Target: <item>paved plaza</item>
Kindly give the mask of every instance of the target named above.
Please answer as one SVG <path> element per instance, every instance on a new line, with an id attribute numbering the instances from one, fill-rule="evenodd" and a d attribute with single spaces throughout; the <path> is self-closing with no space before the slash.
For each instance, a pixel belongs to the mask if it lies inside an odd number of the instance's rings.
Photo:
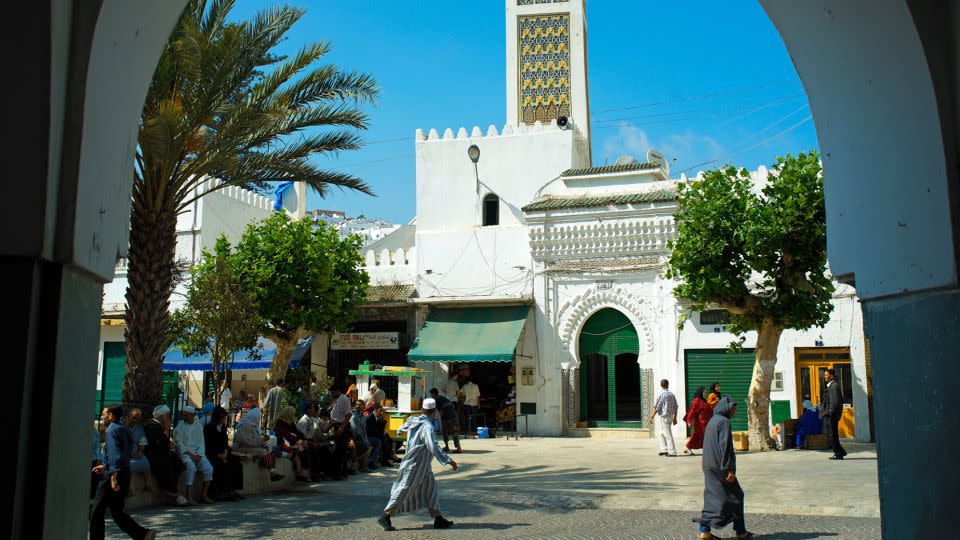
<path id="1" fill-rule="evenodd" d="M 556 438 L 518 440 L 467 440 L 464 454 L 456 457 L 462 468 L 456 472 L 436 466 L 445 516 L 457 522 L 454 529 L 438 532 L 426 526 L 431 521 L 425 513 L 395 517 L 396 533 L 384 533 L 374 521 L 386 500 L 395 469 L 351 477 L 347 482 L 326 482 L 300 486 L 294 491 L 253 497 L 241 502 L 182 509 L 169 507 L 137 512 L 135 516 L 143 525 L 161 529 L 161 537 L 178 538 L 400 538 L 618 538 L 668 539 L 697 538 L 691 519 L 699 513 L 703 482 L 699 457 L 659 458 L 653 439 L 616 440 Z M 791 451 L 738 455 L 739 476 L 746 493 L 748 528 L 768 539 L 862 539 L 879 537 L 880 527 L 874 446 L 849 443 L 850 456 L 843 462 L 829 461 L 825 452 Z M 110 520 L 109 537 L 122 537 Z M 735 536 L 729 529 L 716 532 L 723 538 Z"/>

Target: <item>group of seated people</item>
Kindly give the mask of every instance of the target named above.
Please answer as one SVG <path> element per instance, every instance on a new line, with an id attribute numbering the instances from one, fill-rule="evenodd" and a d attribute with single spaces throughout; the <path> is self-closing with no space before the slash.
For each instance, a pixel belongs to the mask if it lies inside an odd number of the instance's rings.
<path id="1" fill-rule="evenodd" d="M 140 409 L 132 409 L 123 419 L 134 443 L 130 464 L 131 473 L 143 475 L 145 488 L 149 490 L 154 485 L 179 505 L 193 505 L 221 500 L 238 500 L 243 498 L 243 470 L 240 457 L 251 456 L 269 472 L 272 482 L 285 478 L 276 471 L 277 458 L 291 459 L 297 481 L 344 480 L 350 475 L 398 463 L 393 441 L 387 432 L 387 420 L 377 399 L 372 399 L 368 406 L 362 399 L 351 404 L 349 398 L 334 389 L 334 404 L 328 409 L 309 403 L 305 405 L 303 415 L 297 420 L 295 407 L 285 406 L 274 416 L 271 427 L 275 440 L 261 428 L 262 412 L 254 402 L 235 423 L 232 446 L 228 436 L 228 411 L 219 405 L 214 408 L 207 423 L 203 424 L 197 417 L 197 409 L 186 405 L 181 412 L 182 420 L 173 428 L 169 406 L 159 405 L 152 412 L 152 418 L 144 422 Z M 95 425 L 93 439 L 93 466 L 101 465 L 103 434 Z M 94 474 L 91 485 L 91 499 L 98 479 Z M 184 474 L 184 489 L 178 488 L 180 474 Z M 198 489 L 193 488 L 199 477 Z"/>
<path id="2" fill-rule="evenodd" d="M 354 474 L 374 470 L 382 466 L 390 466 L 399 461 L 394 452 L 394 444 L 387 431 L 387 420 L 384 415 L 384 409 L 374 400 L 368 405 L 361 399 L 351 405 L 349 398 L 338 391 L 333 390 L 334 402 L 329 410 L 310 403 L 305 406 L 303 415 L 295 421 L 295 410 L 289 406 L 282 408 L 273 420 L 279 454 L 292 460 L 297 480 L 302 481 L 332 480 L 341 481 Z"/>
<path id="3" fill-rule="evenodd" d="M 199 502 L 213 503 L 214 499 L 237 500 L 244 498 L 241 492 L 243 486 L 242 465 L 230 450 L 226 425 L 228 412 L 216 406 L 207 425 L 200 425 L 194 407 L 187 406 L 181 411 L 183 420 L 173 429 L 169 406 L 159 405 L 152 411 L 152 418 L 144 422 L 140 409 L 132 409 L 124 418 L 124 424 L 134 442 L 130 463 L 130 472 L 143 474 L 145 488 L 150 490 L 154 481 L 160 491 L 181 505 L 195 505 Z M 101 432 L 94 426 L 93 466 L 99 465 L 102 459 Z M 178 485 L 181 472 L 185 474 L 184 490 L 180 492 Z M 197 492 L 193 488 L 198 472 L 201 480 Z"/>

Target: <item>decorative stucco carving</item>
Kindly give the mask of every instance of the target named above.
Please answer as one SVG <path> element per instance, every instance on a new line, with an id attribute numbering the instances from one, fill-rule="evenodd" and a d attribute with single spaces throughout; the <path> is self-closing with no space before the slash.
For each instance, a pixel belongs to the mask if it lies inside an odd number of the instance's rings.
<path id="1" fill-rule="evenodd" d="M 602 308 L 609 307 L 622 311 L 635 326 L 642 348 L 651 353 L 654 348 L 654 341 L 652 331 L 643 314 L 646 310 L 644 300 L 622 287 L 617 287 L 609 289 L 600 289 L 593 287 L 564 304 L 559 311 L 563 324 L 560 337 L 565 348 L 569 350 L 574 358 L 579 358 L 575 349 L 578 334 L 583 325 L 591 315 Z"/>
<path id="2" fill-rule="evenodd" d="M 676 232 L 675 223 L 671 216 L 631 220 L 627 222 L 600 222 L 565 224 L 552 224 L 529 227 L 529 237 L 532 253 L 536 260 L 590 256 L 617 256 L 631 254 L 658 254 L 667 252 L 667 242 L 675 238 Z"/>

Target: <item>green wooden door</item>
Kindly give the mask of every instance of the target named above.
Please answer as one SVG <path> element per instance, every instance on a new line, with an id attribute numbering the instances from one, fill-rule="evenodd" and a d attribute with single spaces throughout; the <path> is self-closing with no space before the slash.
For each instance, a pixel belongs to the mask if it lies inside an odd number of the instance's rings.
<path id="1" fill-rule="evenodd" d="M 101 390 L 98 396 L 96 413 L 98 414 L 107 404 L 122 403 L 122 387 L 126 370 L 125 366 L 127 358 L 124 342 L 104 342 L 101 386 Z"/>
<path id="2" fill-rule="evenodd" d="M 579 335 L 581 419 L 596 422 L 615 422 L 619 420 L 640 420 L 640 378 L 638 369 L 627 369 L 629 360 L 635 363 L 639 350 L 639 341 L 635 328 L 626 315 L 616 309 L 606 308 L 598 311 L 587 320 Z M 631 403 L 618 405 L 618 387 L 621 394 L 628 395 Z M 627 414 L 630 416 L 618 418 L 618 409 L 621 415 Z M 619 380 L 625 376 L 631 380 Z M 620 366 L 620 375 L 618 376 L 618 362 Z"/>
<path id="3" fill-rule="evenodd" d="M 685 375 L 685 393 L 689 404 L 697 387 L 702 386 L 709 392 L 710 384 L 719 383 L 722 395 L 728 395 L 738 403 L 738 413 L 732 420 L 732 431 L 745 431 L 747 427 L 747 409 L 745 405 L 753 372 L 755 357 L 753 350 L 745 350 L 734 354 L 720 348 L 720 350 L 685 351 L 686 360 Z"/>

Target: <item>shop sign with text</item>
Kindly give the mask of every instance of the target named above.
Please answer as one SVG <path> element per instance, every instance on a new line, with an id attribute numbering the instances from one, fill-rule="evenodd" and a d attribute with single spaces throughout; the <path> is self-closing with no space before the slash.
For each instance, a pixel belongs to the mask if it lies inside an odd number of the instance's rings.
<path id="1" fill-rule="evenodd" d="M 356 332 L 354 333 L 342 333 L 334 334 L 331 341 L 331 348 L 334 350 L 378 350 L 387 349 L 394 350 L 399 349 L 399 332 Z"/>

